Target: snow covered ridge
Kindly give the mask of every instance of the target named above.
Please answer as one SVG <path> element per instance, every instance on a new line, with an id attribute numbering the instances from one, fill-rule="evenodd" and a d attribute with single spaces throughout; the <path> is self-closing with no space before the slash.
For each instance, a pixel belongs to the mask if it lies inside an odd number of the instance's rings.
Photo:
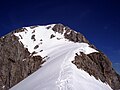
<path id="1" fill-rule="evenodd" d="M 24 27 L 25 29 L 24 31 L 16 33 L 13 34 L 18 37 L 19 37 L 19 41 L 23 44 L 25 48 L 28 48 L 28 50 L 31 54 L 35 51 L 34 56 L 39 55 L 46 61 L 42 66 L 42 67 L 22 81 L 10 89 L 11 90 L 89 90 L 112 90 L 110 86 L 107 84 L 95 79 L 94 77 L 89 75 L 88 73 L 83 70 L 77 68 L 72 62 L 74 59 L 76 52 L 79 56 L 80 52 L 83 52 L 84 54 L 88 54 L 96 52 L 100 53 L 98 51 L 90 47 L 88 43 L 81 42 L 73 42 L 65 38 L 64 34 L 65 32 L 60 33 L 58 32 L 53 31 L 53 29 L 52 28 L 56 25 L 54 24 L 51 25 L 42 26 L 32 27 Z"/>

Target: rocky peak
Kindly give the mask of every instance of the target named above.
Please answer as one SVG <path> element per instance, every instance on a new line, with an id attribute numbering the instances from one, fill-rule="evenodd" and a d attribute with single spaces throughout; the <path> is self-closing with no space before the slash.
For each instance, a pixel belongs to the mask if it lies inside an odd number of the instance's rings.
<path id="1" fill-rule="evenodd" d="M 14 33 L 23 32 L 23 30 L 26 34 L 28 30 L 24 27 L 19 29 L 18 29 L 0 38 L 0 71 L 1 69 L 0 76 L 0 90 L 7 90 L 18 83 L 25 78 L 40 68 L 43 63 L 45 62 L 44 58 L 49 58 L 46 56 L 47 57 L 43 57 L 39 55 L 34 56 L 35 52 L 30 53 L 28 49 L 29 48 L 24 47 L 23 43 L 18 40 L 23 38 L 20 34 L 19 37 L 15 36 Z M 80 33 L 73 30 L 68 27 L 61 24 L 55 24 L 53 28 L 52 26 L 52 30 L 61 34 L 64 35 L 64 38 L 75 43 L 85 43 L 89 44 L 89 47 L 91 47 L 99 51 L 99 52 L 89 53 L 91 54 L 86 54 L 80 51 L 78 55 L 77 52 L 73 60 L 72 59 L 72 63 L 76 65 L 77 68 L 82 69 L 87 72 L 91 75 L 95 77 L 96 79 L 100 79 L 101 81 L 109 84 L 113 90 L 119 90 L 120 88 L 120 77 L 115 71 L 112 67 L 112 64 L 105 54 L 101 52 L 93 45 L 89 43 L 89 41 Z M 35 42 L 36 40 L 36 36 L 34 35 L 35 29 L 36 27 L 40 27 L 38 26 L 31 26 L 30 29 L 33 29 L 31 38 L 32 42 Z M 49 38 L 52 39 L 57 36 L 52 34 Z M 34 50 L 35 50 L 40 47 L 39 45 L 35 45 L 37 46 L 34 46 Z M 51 26 L 49 26 L 45 28 L 47 29 L 47 30 L 51 28 Z M 40 38 L 39 42 L 43 42 L 43 39 Z M 39 51 L 42 52 L 43 52 L 43 50 Z M 39 44 L 41 45 L 41 43 Z M 48 44 L 49 46 L 49 43 Z"/>

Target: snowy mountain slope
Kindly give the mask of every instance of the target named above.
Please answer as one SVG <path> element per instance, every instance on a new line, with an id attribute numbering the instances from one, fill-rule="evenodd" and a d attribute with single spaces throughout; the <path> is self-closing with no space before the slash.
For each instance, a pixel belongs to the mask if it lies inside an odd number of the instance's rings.
<path id="1" fill-rule="evenodd" d="M 56 25 L 54 24 L 51 25 L 43 26 L 38 26 L 33 28 L 29 27 L 24 27 L 25 29 L 24 31 L 15 33 L 14 35 L 20 38 L 19 41 L 23 44 L 25 48 L 28 48 L 28 51 L 35 56 L 40 55 L 43 59 L 45 61 L 42 65 L 42 67 L 22 81 L 10 89 L 11 90 L 89 90 L 97 90 L 95 89 L 104 90 L 112 90 L 110 86 L 107 84 L 102 82 L 102 81 L 95 79 L 95 77 L 94 76 L 90 76 L 88 73 L 81 69 L 79 69 L 70 61 L 73 61 L 77 52 L 78 55 L 82 55 L 79 53 L 82 52 L 85 54 L 88 54 L 96 52 L 100 53 L 98 51 L 90 47 L 88 43 L 85 43 L 81 42 L 81 43 L 69 41 L 69 40 L 64 38 L 64 34 L 65 32 L 64 30 L 62 34 L 54 31 L 51 29 Z M 69 31 L 68 34 L 70 33 Z"/>

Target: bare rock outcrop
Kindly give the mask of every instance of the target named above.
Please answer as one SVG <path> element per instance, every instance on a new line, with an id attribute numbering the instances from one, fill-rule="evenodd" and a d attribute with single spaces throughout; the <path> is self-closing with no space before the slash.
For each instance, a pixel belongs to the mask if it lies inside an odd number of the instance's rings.
<path id="1" fill-rule="evenodd" d="M 76 68 L 82 69 L 89 73 L 89 74 L 94 76 L 96 79 L 100 79 L 102 82 L 107 83 L 111 86 L 112 89 L 113 87 L 113 90 L 119 90 L 120 88 L 120 79 L 119 79 L 120 77 L 115 71 L 112 67 L 112 63 L 110 61 L 107 57 L 107 56 L 102 53 L 103 52 L 96 53 L 98 52 L 92 53 L 87 55 L 82 52 L 80 52 L 80 55 L 76 54 L 75 58 L 76 59 L 71 62 L 73 63 L 78 67 Z"/>
<path id="2" fill-rule="evenodd" d="M 11 33 L 9 33 L 9 34 L 1 38 L 0 39 L 0 90 L 7 90 L 13 86 L 18 83 L 25 78 L 31 74 L 39 68 L 42 66 L 39 66 L 43 63 L 42 58 L 41 56 L 32 56 L 27 49 L 28 48 L 24 48 L 24 46 L 19 41 L 18 42 L 19 38 L 15 36 Z"/>
<path id="3" fill-rule="evenodd" d="M 53 30 L 53 31 L 63 34 L 64 32 L 64 37 L 69 40 L 75 42 L 82 42 L 89 43 L 89 41 L 80 33 L 73 30 L 68 27 L 61 24 L 57 24 L 52 28 Z"/>

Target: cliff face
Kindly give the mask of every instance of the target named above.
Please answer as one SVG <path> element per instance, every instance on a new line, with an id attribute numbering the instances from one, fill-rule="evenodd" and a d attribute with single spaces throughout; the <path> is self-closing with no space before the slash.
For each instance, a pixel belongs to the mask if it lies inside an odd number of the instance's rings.
<path id="1" fill-rule="evenodd" d="M 27 48 L 23 48 L 25 47 L 17 40 L 20 38 L 18 38 L 11 33 L 1 38 L 0 39 L 0 90 L 8 90 L 8 89 L 16 84 L 22 80 L 35 71 L 39 68 L 41 67 L 39 66 L 43 63 L 42 61 L 42 57 L 40 56 L 34 56 L 28 52 Z"/>
<path id="2" fill-rule="evenodd" d="M 37 52 L 30 53 L 27 48 L 25 48 L 23 44 L 20 41 L 19 43 L 19 38 L 14 35 L 15 32 L 21 32 L 27 29 L 23 28 L 22 28 L 10 33 L 5 36 L 0 38 L 0 77 L 0 90 L 7 90 L 25 78 L 41 67 L 41 66 L 45 61 L 42 60 L 44 59 L 40 56 L 39 55 L 35 56 L 33 55 Z M 89 73 L 89 74 L 94 76 L 96 79 L 100 79 L 102 82 L 106 82 L 107 83 L 115 90 L 116 90 L 120 89 L 120 77 L 115 71 L 112 67 L 112 64 L 107 57 L 103 53 L 99 51 L 94 53 L 88 54 L 87 55 L 82 52 L 81 51 L 79 56 L 76 52 L 76 55 L 73 61 L 71 62 L 77 66 L 77 68 L 82 69 Z M 90 44 L 88 40 L 80 33 L 76 32 L 68 27 L 63 26 L 65 25 L 60 24 L 56 24 L 52 29 L 55 33 L 56 32 L 63 34 L 64 32 L 64 37 L 70 41 L 77 43 L 76 42 L 82 43 L 80 42 L 88 43 L 92 48 L 96 49 L 96 47 L 94 45 Z M 30 28 L 34 28 L 38 26 L 33 26 Z M 32 37 L 33 41 L 35 39 L 34 36 Z M 52 38 L 55 36 L 53 35 L 50 37 Z M 51 27 L 47 27 L 48 29 Z M 37 47 L 36 45 L 35 50 Z"/>

